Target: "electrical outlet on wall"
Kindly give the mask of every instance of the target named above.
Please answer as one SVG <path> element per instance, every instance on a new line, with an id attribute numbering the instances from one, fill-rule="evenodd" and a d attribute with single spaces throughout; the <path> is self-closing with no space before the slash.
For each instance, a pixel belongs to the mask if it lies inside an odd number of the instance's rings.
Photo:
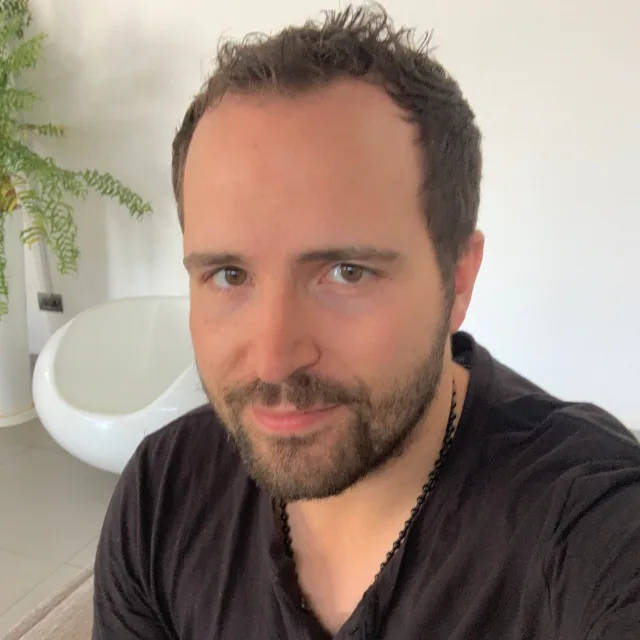
<path id="1" fill-rule="evenodd" d="M 39 292 L 38 295 L 38 305 L 40 310 L 45 311 L 56 312 L 63 313 L 63 302 L 61 294 L 50 294 Z"/>

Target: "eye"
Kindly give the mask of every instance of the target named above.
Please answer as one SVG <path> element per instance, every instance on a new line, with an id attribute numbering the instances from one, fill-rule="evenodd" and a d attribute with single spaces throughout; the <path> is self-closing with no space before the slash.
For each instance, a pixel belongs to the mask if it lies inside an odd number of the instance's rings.
<path id="1" fill-rule="evenodd" d="M 336 266 L 330 271 L 330 276 L 340 284 L 357 284 L 367 276 L 371 274 L 369 272 L 366 268 L 356 265 L 343 263 Z"/>
<path id="2" fill-rule="evenodd" d="M 241 286 L 246 283 L 248 276 L 247 272 L 243 269 L 232 267 L 224 267 L 213 273 L 210 279 L 218 288 L 232 288 Z"/>

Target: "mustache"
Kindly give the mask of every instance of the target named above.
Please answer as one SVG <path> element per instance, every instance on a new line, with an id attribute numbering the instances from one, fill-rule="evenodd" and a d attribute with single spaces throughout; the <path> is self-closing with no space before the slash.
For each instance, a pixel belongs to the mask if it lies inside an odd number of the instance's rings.
<path id="1" fill-rule="evenodd" d="M 255 380 L 249 383 L 229 389 L 224 394 L 225 403 L 231 408 L 237 410 L 249 404 L 259 404 L 270 407 L 280 404 L 291 404 L 298 410 L 304 410 L 319 405 L 330 405 L 334 404 L 349 405 L 367 403 L 369 398 L 362 388 L 353 389 L 333 380 L 320 378 L 304 372 L 299 372 L 294 374 L 282 383 L 278 384 L 267 383 L 260 380 Z"/>

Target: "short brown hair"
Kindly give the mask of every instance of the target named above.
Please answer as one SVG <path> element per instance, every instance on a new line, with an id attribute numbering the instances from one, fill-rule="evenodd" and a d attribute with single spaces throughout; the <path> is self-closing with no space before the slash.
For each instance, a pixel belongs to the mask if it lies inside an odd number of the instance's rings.
<path id="1" fill-rule="evenodd" d="M 456 82 L 432 56 L 428 49 L 429 37 L 414 45 L 413 31 L 405 28 L 396 30 L 384 9 L 377 5 L 327 12 L 323 22 L 308 21 L 303 26 L 286 28 L 274 35 L 252 34 L 240 42 L 224 42 L 218 50 L 215 70 L 192 101 L 173 142 L 172 181 L 181 227 L 184 223 L 182 188 L 186 157 L 192 136 L 199 120 L 226 92 L 245 93 L 272 91 L 290 95 L 320 87 L 340 78 L 355 78 L 370 81 L 383 88 L 405 112 L 408 120 L 417 126 L 418 140 L 424 158 L 424 177 L 422 189 L 426 221 L 444 279 L 450 281 L 455 265 L 477 224 L 482 166 L 481 137 L 473 112 Z"/>

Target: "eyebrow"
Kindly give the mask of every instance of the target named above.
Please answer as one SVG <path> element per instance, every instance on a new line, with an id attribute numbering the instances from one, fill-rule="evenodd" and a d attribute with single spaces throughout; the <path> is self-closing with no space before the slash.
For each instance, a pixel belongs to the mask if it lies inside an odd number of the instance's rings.
<path id="1" fill-rule="evenodd" d="M 371 246 L 347 246 L 315 250 L 302 253 L 295 257 L 295 261 L 299 264 L 307 264 L 317 262 L 381 262 L 386 263 L 401 262 L 404 258 L 399 252 L 387 249 L 383 249 Z M 184 258 L 183 263 L 187 270 L 219 267 L 232 265 L 237 266 L 244 266 L 249 262 L 239 254 L 220 252 L 193 252 Z"/>

